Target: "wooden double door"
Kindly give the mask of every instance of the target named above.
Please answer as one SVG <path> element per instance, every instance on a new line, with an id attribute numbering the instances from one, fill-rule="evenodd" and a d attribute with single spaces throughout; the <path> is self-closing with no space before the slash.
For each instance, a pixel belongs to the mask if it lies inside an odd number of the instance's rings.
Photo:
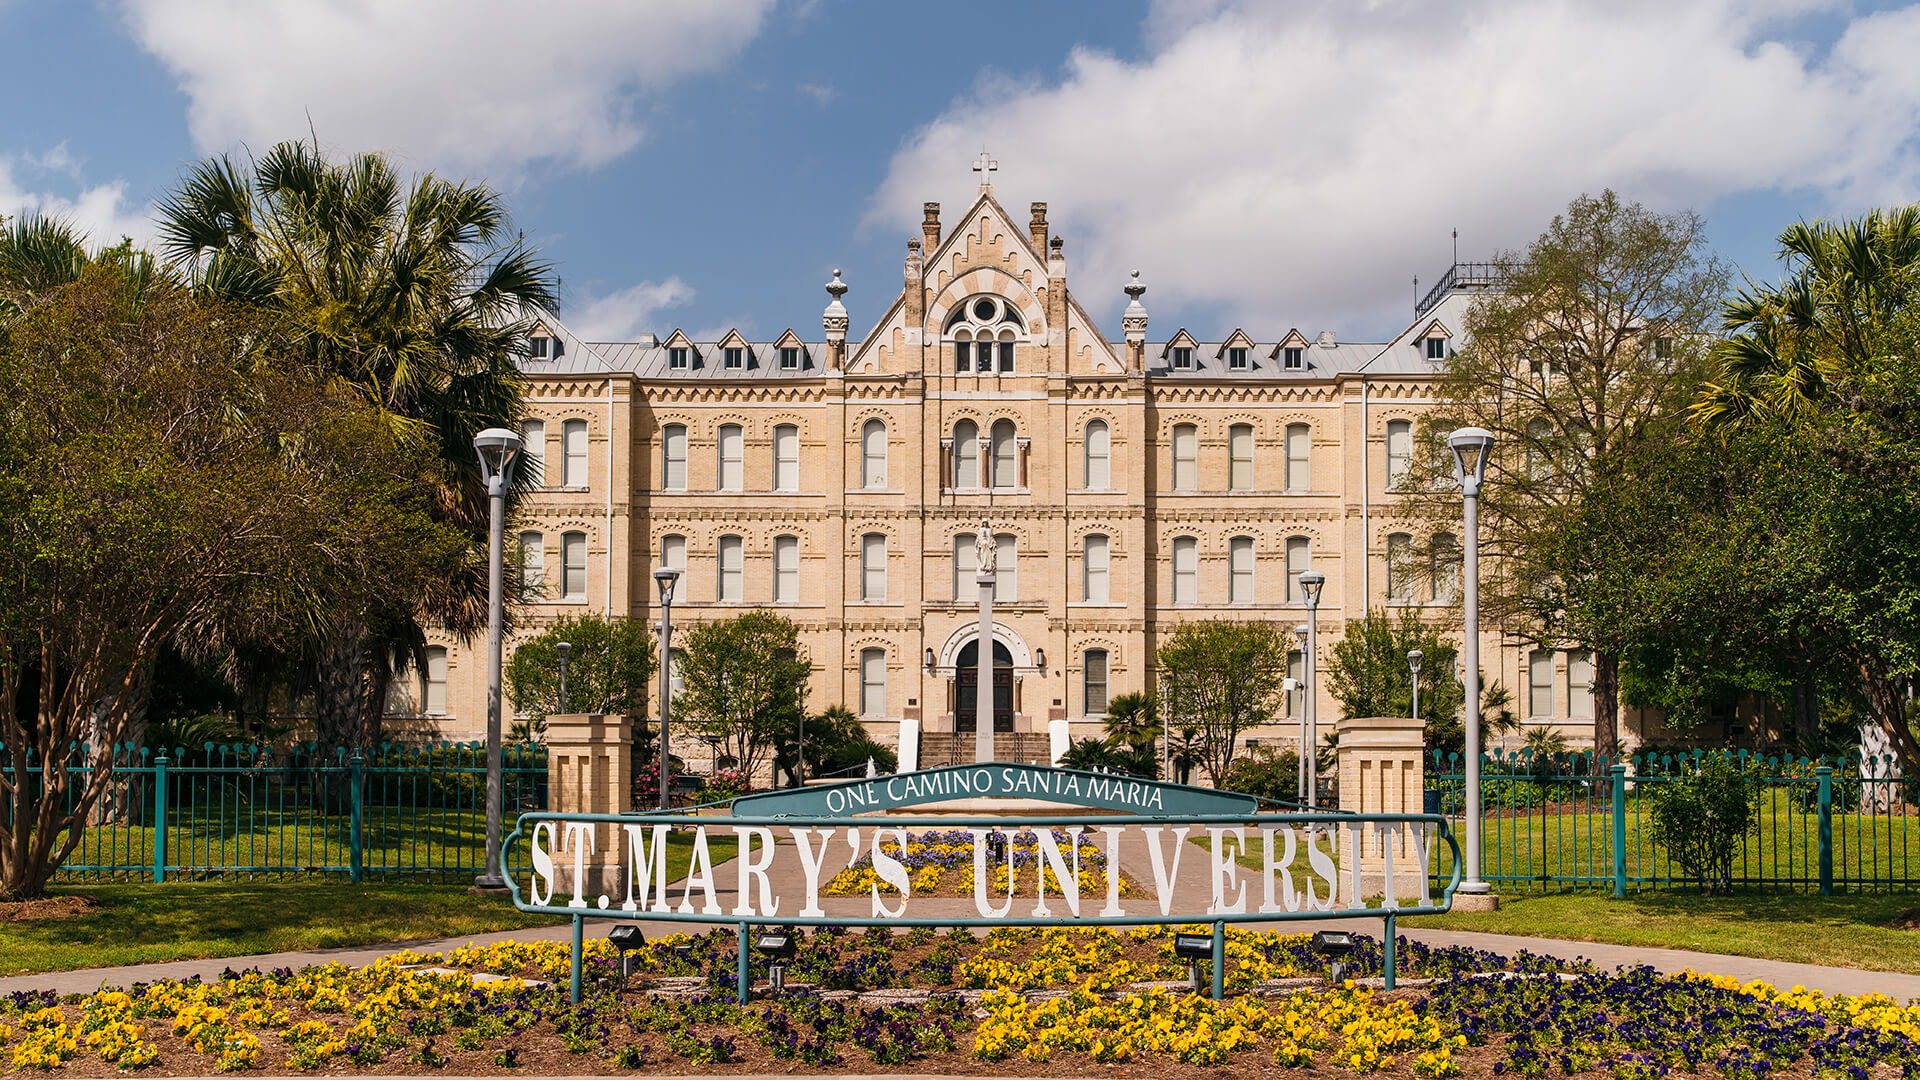
<path id="1" fill-rule="evenodd" d="M 955 727 L 956 732 L 976 732 L 978 720 L 978 688 L 979 672 L 977 641 L 963 647 L 957 659 Z M 1013 664 L 1010 652 L 1004 644 L 995 641 L 992 646 L 993 669 L 992 712 L 992 730 L 996 732 L 1012 732 L 1014 728 Z"/>

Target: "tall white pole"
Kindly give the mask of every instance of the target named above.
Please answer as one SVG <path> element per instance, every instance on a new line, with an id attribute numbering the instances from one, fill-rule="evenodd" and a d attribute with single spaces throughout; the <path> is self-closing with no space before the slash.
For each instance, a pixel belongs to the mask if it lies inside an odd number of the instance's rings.
<path id="1" fill-rule="evenodd" d="M 992 655 L 994 571 L 983 571 L 976 574 L 979 614 L 977 644 L 976 729 L 975 762 L 982 763 L 995 761 L 993 721 L 994 711 L 993 659 Z"/>
<path id="2" fill-rule="evenodd" d="M 502 741 L 501 704 L 504 506 L 507 480 L 505 464 L 487 478 L 490 506 L 489 545 L 489 600 L 487 658 L 487 730 L 486 833 L 485 863 L 474 884 L 477 889 L 503 889 L 506 883 L 498 870 L 502 831 Z"/>
<path id="3" fill-rule="evenodd" d="M 1307 742 L 1304 752 L 1304 766 L 1306 778 L 1306 804 L 1309 808 L 1317 806 L 1317 639 L 1317 595 L 1310 595 L 1308 631 L 1303 671 L 1306 677 L 1305 707 Z"/>
<path id="4" fill-rule="evenodd" d="M 658 759 L 659 781 L 659 811 L 669 810 L 670 782 L 670 761 L 668 736 L 671 701 L 670 687 L 671 673 L 671 584 L 662 590 L 659 660 L 660 679 L 659 692 L 659 736 Z"/>
<path id="5" fill-rule="evenodd" d="M 1465 689 L 1465 799 L 1464 816 L 1465 842 L 1463 880 L 1458 890 L 1467 893 L 1488 893 L 1491 887 L 1481 879 L 1481 794 L 1480 790 L 1481 718 L 1479 642 L 1477 501 L 1479 482 L 1478 475 L 1467 473 L 1461 477 L 1464 500 L 1465 561 L 1463 662 Z"/>

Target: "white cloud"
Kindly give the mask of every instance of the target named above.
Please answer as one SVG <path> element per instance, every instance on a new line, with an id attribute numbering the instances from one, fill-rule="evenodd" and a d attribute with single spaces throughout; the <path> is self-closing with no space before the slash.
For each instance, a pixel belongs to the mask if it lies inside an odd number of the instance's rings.
<path id="1" fill-rule="evenodd" d="M 169 66 L 189 99 L 189 129 L 202 150 L 223 151 L 242 141 L 259 153 L 276 141 L 307 136 L 310 122 L 324 145 L 394 150 L 424 166 L 513 172 L 531 161 L 552 160 L 566 166 L 593 167 L 631 150 L 645 134 L 637 115 L 645 95 L 689 74 L 725 65 L 758 30 L 773 0 L 558 0 L 534 5 L 518 0 L 405 0 L 397 3 L 317 2 L 310 0 L 121 0 L 134 38 Z"/>
<path id="2" fill-rule="evenodd" d="M 664 335 L 654 324 L 654 314 L 665 309 L 690 303 L 694 299 L 695 290 L 676 275 L 659 282 L 645 281 L 586 302 L 562 316 L 567 325 L 584 340 L 598 342 L 632 342 L 640 332 L 650 331 Z"/>
<path id="3" fill-rule="evenodd" d="M 974 192 L 967 163 L 985 144 L 1002 163 L 996 190 L 1017 215 L 1012 195 L 1048 200 L 1082 299 L 1111 320 L 1126 271 L 1138 267 L 1151 288 L 1146 302 L 1216 305 L 1260 334 L 1328 327 L 1386 333 L 1410 315 L 1410 274 L 1437 275 L 1449 256 L 1448 230 L 1460 227 L 1463 259 L 1525 245 L 1572 196 L 1610 186 L 1653 207 L 1705 206 L 1720 195 L 1758 189 L 1815 189 L 1837 209 L 1913 199 L 1920 170 L 1912 140 L 1920 117 L 1920 8 L 1854 17 L 1829 51 L 1794 42 L 1798 17 L 1834 6 L 1809 0 L 1670 2 L 1665 0 L 1429 3 L 1418 0 L 1271 4 L 1167 0 L 1147 19 L 1147 57 L 1136 62 L 1082 49 L 1069 54 L 1062 77 L 1048 84 L 986 83 L 908 140 L 873 198 L 869 220 L 910 230 L 927 198 L 964 206 Z"/>
<path id="4" fill-rule="evenodd" d="M 153 240 L 154 230 L 150 206 L 129 206 L 126 181 L 118 179 L 88 185 L 83 177 L 83 163 L 71 155 L 63 143 L 47 151 L 0 154 L 0 215 L 10 219 L 26 213 L 66 220 L 84 234 L 90 247 L 112 246 L 128 235 L 143 246 Z"/>

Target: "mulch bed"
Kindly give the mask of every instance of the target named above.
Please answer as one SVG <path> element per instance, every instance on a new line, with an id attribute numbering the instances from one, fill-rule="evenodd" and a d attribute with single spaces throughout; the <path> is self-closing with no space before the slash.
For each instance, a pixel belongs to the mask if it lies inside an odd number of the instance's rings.
<path id="1" fill-rule="evenodd" d="M 0 922 L 18 922 L 47 921 L 91 914 L 101 909 L 91 897 L 77 895 L 43 897 L 29 900 L 0 902 Z"/>

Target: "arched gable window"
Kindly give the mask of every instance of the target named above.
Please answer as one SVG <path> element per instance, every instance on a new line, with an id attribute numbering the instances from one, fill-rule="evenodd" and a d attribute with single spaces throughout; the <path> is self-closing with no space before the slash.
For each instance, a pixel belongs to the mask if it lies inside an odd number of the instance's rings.
<path id="1" fill-rule="evenodd" d="M 1016 343 L 1025 337 L 1027 328 L 1018 308 L 1010 301 L 999 296 L 979 295 L 956 305 L 942 330 L 952 343 L 953 369 L 956 374 L 1009 374 L 1014 371 Z"/>

